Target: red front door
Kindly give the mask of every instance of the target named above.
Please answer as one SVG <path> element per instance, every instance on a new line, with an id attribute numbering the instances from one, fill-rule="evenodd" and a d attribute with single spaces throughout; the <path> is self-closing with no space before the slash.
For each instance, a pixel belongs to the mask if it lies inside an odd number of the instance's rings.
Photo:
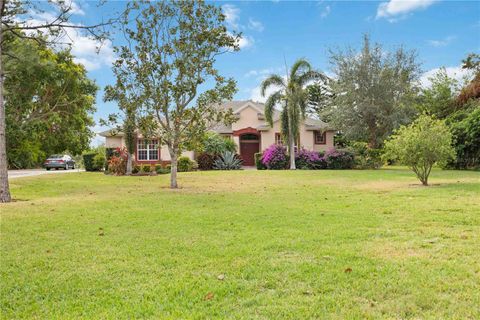
<path id="1" fill-rule="evenodd" d="M 247 135 L 240 136 L 240 155 L 243 161 L 243 165 L 246 166 L 254 166 L 255 164 L 254 157 L 255 153 L 259 153 L 259 139 L 257 135 L 251 134 L 245 134 Z"/>

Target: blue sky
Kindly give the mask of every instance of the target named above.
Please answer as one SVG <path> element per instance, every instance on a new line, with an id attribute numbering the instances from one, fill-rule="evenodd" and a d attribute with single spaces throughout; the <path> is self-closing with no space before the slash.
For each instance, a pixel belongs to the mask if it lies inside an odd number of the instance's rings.
<path id="1" fill-rule="evenodd" d="M 357 48 L 361 46 L 363 33 L 369 33 L 373 41 L 381 43 L 389 51 L 401 45 L 408 49 L 416 50 L 426 77 L 442 66 L 447 67 L 450 74 L 459 77 L 463 75 L 460 65 L 461 60 L 470 52 L 480 52 L 480 1 L 390 0 L 388 1 L 318 1 L 314 2 L 272 1 L 212 2 L 222 7 L 227 17 L 228 27 L 242 32 L 244 37 L 241 42 L 242 51 L 226 54 L 219 58 L 217 66 L 223 75 L 236 78 L 238 85 L 238 92 L 234 98 L 261 100 L 258 87 L 263 77 L 272 72 L 285 73 L 284 55 L 288 65 L 300 57 L 305 57 L 317 68 L 329 74 L 329 49 L 352 47 Z M 89 71 L 89 76 L 94 79 L 101 88 L 97 101 L 96 120 L 116 110 L 115 104 L 102 102 L 104 86 L 114 82 L 110 68 L 111 63 L 115 58 L 111 47 L 121 40 L 114 34 L 111 42 L 106 43 L 98 55 L 94 51 L 94 43 L 79 35 L 73 35 L 73 52 L 77 57 L 78 61 L 84 63 Z M 125 2 L 116 1 L 97 7 L 96 3 L 77 0 L 72 21 L 85 24 L 98 21 L 125 7 Z"/>

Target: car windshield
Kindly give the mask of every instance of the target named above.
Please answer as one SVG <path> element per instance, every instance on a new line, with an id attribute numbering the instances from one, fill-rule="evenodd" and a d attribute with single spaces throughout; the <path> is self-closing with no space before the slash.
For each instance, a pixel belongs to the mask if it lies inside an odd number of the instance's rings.
<path id="1" fill-rule="evenodd" d="M 57 155 L 52 155 L 48 158 L 51 159 L 62 159 L 63 157 L 63 155 L 61 155 L 55 154 Z"/>

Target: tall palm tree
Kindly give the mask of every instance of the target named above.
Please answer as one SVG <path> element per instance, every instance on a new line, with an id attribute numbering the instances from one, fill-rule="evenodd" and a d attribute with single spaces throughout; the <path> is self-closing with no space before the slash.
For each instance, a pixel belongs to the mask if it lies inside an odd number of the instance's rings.
<path id="1" fill-rule="evenodd" d="M 325 80 L 328 78 L 321 73 L 313 69 L 308 61 L 304 59 L 299 59 L 293 65 L 289 72 L 287 68 L 287 76 L 285 80 L 281 75 L 273 74 L 264 80 L 261 85 L 261 95 L 265 97 L 267 89 L 272 87 L 276 89 L 268 98 L 265 104 L 265 116 L 268 123 L 273 127 L 273 115 L 276 106 L 280 105 L 282 109 L 280 115 L 282 137 L 287 141 L 290 160 L 290 169 L 296 169 L 295 162 L 295 142 L 299 141 L 299 129 L 301 124 L 301 120 L 305 118 L 308 105 L 308 94 L 306 87 L 309 82 L 316 80 Z"/>

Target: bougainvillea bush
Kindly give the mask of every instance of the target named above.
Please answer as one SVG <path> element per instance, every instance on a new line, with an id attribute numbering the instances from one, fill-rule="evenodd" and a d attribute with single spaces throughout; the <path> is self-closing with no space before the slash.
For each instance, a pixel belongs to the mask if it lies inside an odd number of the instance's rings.
<path id="1" fill-rule="evenodd" d="M 296 152 L 295 157 L 296 167 L 299 169 L 315 169 L 319 168 L 319 162 L 322 160 L 318 152 L 308 150 L 301 148 Z"/>
<path id="2" fill-rule="evenodd" d="M 327 169 L 352 169 L 355 163 L 354 160 L 354 156 L 353 152 L 343 149 L 333 149 L 335 148 L 329 150 L 324 154 L 323 158 L 326 163 Z"/>
<path id="3" fill-rule="evenodd" d="M 286 168 L 288 163 L 288 158 L 286 154 L 286 147 L 282 145 L 273 144 L 264 151 L 262 157 L 262 162 L 267 169 L 272 169 L 277 170 Z"/>

